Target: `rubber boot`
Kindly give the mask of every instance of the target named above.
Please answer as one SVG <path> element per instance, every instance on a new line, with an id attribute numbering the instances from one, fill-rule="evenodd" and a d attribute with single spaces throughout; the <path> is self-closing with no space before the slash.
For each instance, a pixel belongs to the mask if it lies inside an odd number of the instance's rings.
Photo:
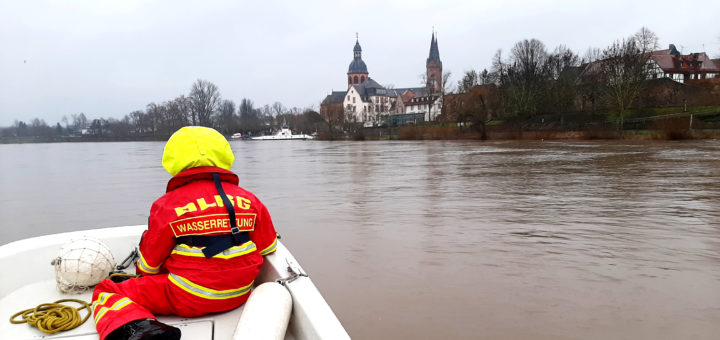
<path id="1" fill-rule="evenodd" d="M 144 319 L 140 320 L 136 320 L 123 325 L 110 333 L 105 339 L 108 340 L 179 340 L 181 336 L 181 332 L 178 328 L 165 324 L 154 319 Z"/>

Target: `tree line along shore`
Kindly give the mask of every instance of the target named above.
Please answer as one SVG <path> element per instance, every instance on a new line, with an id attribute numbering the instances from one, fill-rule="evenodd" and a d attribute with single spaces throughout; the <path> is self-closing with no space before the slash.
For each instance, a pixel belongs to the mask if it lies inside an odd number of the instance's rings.
<path id="1" fill-rule="evenodd" d="M 666 75 L 658 77 L 651 60 L 658 47 L 658 37 L 644 26 L 632 36 L 617 40 L 604 49 L 589 48 L 582 57 L 561 44 L 550 53 L 540 40 L 528 39 L 517 42 L 506 57 L 500 49 L 494 55 L 489 69 L 465 71 L 457 84 L 450 84 L 444 74 L 442 87 L 443 103 L 441 114 L 433 121 L 409 121 L 400 126 L 394 125 L 390 116 L 378 117 L 371 126 L 353 120 L 342 110 L 321 115 L 314 107 L 302 108 L 284 106 L 281 102 L 256 107 L 251 99 L 244 98 L 237 104 L 231 100 L 222 98 L 218 86 L 200 78 L 192 84 L 189 93 L 164 102 L 147 104 L 144 110 L 136 110 L 120 118 L 89 118 L 83 113 L 66 115 L 54 125 L 47 124 L 41 117 L 26 122 L 16 120 L 12 126 L 0 128 L 0 143 L 165 140 L 180 127 L 190 125 L 210 126 L 228 136 L 240 132 L 247 137 L 268 134 L 282 127 L 288 127 L 296 133 L 315 134 L 320 140 L 444 139 L 701 139 L 720 137 L 720 76 L 680 81 Z"/>

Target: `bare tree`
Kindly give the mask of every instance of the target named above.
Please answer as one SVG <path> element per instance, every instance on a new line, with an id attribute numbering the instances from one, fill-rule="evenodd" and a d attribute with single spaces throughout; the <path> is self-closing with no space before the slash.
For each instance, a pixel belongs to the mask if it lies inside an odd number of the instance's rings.
<path id="1" fill-rule="evenodd" d="M 581 60 L 581 63 L 585 64 L 587 63 L 591 63 L 597 61 L 602 57 L 602 53 L 601 49 L 593 47 L 589 47 L 586 51 L 584 55 Z"/>
<path id="2" fill-rule="evenodd" d="M 599 100 L 602 94 L 603 88 L 604 88 L 599 69 L 599 62 L 602 57 L 602 50 L 594 47 L 589 47 L 580 61 L 584 69 L 579 75 L 578 80 L 578 89 L 582 99 L 580 103 L 580 109 L 581 111 L 585 110 L 585 103 L 590 101 L 590 108 L 592 112 L 595 112 Z"/>
<path id="3" fill-rule="evenodd" d="M 71 118 L 73 122 L 73 128 L 77 130 L 81 130 L 88 126 L 88 121 L 84 113 L 79 113 L 81 114 L 71 114 Z"/>
<path id="4" fill-rule="evenodd" d="M 217 118 L 217 127 L 220 132 L 227 134 L 237 131 L 239 127 L 236 117 L 235 113 L 236 109 L 234 101 L 229 100 L 223 100 L 219 108 Z"/>
<path id="5" fill-rule="evenodd" d="M 469 70 L 471 71 L 466 71 L 462 79 L 458 81 L 457 88 L 458 93 L 466 93 L 470 91 L 474 86 L 478 85 L 479 81 L 478 80 L 478 73 L 474 70 Z"/>
<path id="6" fill-rule="evenodd" d="M 151 131 L 153 136 L 156 136 L 159 127 L 165 110 L 164 106 L 161 104 L 159 105 L 155 103 L 151 103 L 146 106 L 147 124 L 150 131 Z"/>
<path id="7" fill-rule="evenodd" d="M 632 38 L 628 38 L 621 41 L 616 41 L 603 51 L 603 59 L 599 63 L 602 78 L 606 87 L 606 95 L 609 101 L 618 110 L 618 127 L 620 132 L 622 132 L 626 111 L 638 97 L 642 90 L 646 80 L 648 71 L 646 64 L 649 58 L 649 53 L 642 53 L 641 49 L 637 46 L 636 40 Z"/>
<path id="8" fill-rule="evenodd" d="M 507 69 L 509 101 L 518 116 L 532 116 L 536 113 L 545 83 L 548 77 L 547 60 L 548 54 L 543 43 L 536 39 L 526 40 L 516 43 L 511 52 L 510 64 Z"/>
<path id="9" fill-rule="evenodd" d="M 546 63 L 550 80 L 546 89 L 547 93 L 544 97 L 545 111 L 550 112 L 567 113 L 572 107 L 577 91 L 575 82 L 579 73 L 580 60 L 578 55 L 564 45 L 559 45 L 548 57 Z"/>
<path id="10" fill-rule="evenodd" d="M 286 109 L 281 102 L 280 102 L 277 101 L 272 104 L 272 111 L 274 116 L 276 116 L 276 117 L 285 113 Z"/>
<path id="11" fill-rule="evenodd" d="M 506 81 L 507 77 L 507 65 L 503 59 L 502 54 L 502 50 L 498 49 L 494 55 L 492 59 L 491 75 L 495 84 L 500 85 L 504 85 Z"/>
<path id="12" fill-rule="evenodd" d="M 220 103 L 221 98 L 217 86 L 208 81 L 198 79 L 192 86 L 190 93 L 188 97 L 192 105 L 191 107 L 192 117 L 192 125 L 211 126 L 211 116 L 217 109 Z"/>
<path id="13" fill-rule="evenodd" d="M 491 119 L 493 115 L 499 107 L 497 100 L 499 97 L 497 93 L 497 87 L 492 84 L 481 86 L 473 86 L 469 91 L 452 95 L 446 97 L 447 101 L 443 108 L 448 115 L 447 118 L 451 119 L 454 117 L 457 123 L 470 123 L 471 128 L 477 132 L 482 140 L 487 139 L 486 125 L 487 121 Z"/>
<path id="14" fill-rule="evenodd" d="M 131 112 L 128 116 L 130 123 L 134 128 L 134 132 L 139 134 L 144 132 L 143 130 L 142 123 L 145 114 L 144 112 L 140 110 L 136 110 L 136 111 Z"/>
<path id="15" fill-rule="evenodd" d="M 443 72 L 440 86 L 439 91 L 441 91 L 440 95 L 441 94 L 449 93 L 453 91 L 452 86 L 449 81 L 452 74 L 449 70 L 448 72 Z M 434 80 L 428 78 L 426 73 L 423 73 L 418 76 L 420 80 L 420 84 L 427 88 L 433 87 L 432 83 L 433 85 L 438 83 Z M 434 95 L 439 93 L 431 93 Z M 395 85 L 390 85 L 393 86 Z"/>
<path id="16" fill-rule="evenodd" d="M 325 119 L 327 123 L 328 130 L 328 134 L 323 138 L 331 140 L 338 139 L 341 133 L 341 128 L 346 119 L 346 110 L 342 107 L 342 103 L 337 104 L 333 104 L 326 106 Z"/>
<path id="17" fill-rule="evenodd" d="M 173 132 L 184 126 L 186 126 L 191 118 L 191 104 L 187 97 L 183 95 L 171 100 L 164 104 L 166 108 L 165 112 L 166 116 L 166 124 L 170 132 Z"/>
<path id="18" fill-rule="evenodd" d="M 659 47 L 659 40 L 656 34 L 648 29 L 647 27 L 643 27 L 635 33 L 633 37 L 637 46 L 641 53 L 648 53 L 657 50 Z"/>
<path id="19" fill-rule="evenodd" d="M 494 83 L 492 77 L 490 73 L 487 69 L 483 69 L 483 70 L 478 76 L 478 83 L 481 85 L 487 85 L 492 84 Z"/>
<path id="20" fill-rule="evenodd" d="M 550 76 L 554 79 L 558 79 L 562 73 L 569 68 L 576 67 L 580 65 L 580 59 L 578 55 L 564 45 L 559 45 L 548 57 L 547 61 L 547 65 L 549 68 Z"/>
<path id="21" fill-rule="evenodd" d="M 441 94 L 450 93 L 454 92 L 452 86 L 449 81 L 450 78 L 452 73 L 449 71 L 442 73 L 441 92 Z"/>
<path id="22" fill-rule="evenodd" d="M 259 122 L 257 111 L 254 107 L 253 102 L 249 99 L 243 98 L 240 103 L 238 107 L 238 114 L 240 118 L 240 123 L 243 129 L 255 129 Z"/>

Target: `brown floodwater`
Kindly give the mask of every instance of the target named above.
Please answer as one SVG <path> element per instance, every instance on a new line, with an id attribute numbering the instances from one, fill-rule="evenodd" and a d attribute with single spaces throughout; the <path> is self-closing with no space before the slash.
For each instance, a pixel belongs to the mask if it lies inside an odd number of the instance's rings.
<path id="1" fill-rule="evenodd" d="M 712 339 L 720 335 L 720 140 L 682 142 L 579 141 L 575 142 L 496 142 L 450 141 L 409 142 L 231 141 L 241 185 L 253 192 L 267 205 L 282 239 L 311 277 L 354 339 Z M 169 176 L 159 165 L 164 142 L 0 145 L 0 244 L 31 236 L 65 231 L 146 223 L 151 202 L 163 193 Z"/>

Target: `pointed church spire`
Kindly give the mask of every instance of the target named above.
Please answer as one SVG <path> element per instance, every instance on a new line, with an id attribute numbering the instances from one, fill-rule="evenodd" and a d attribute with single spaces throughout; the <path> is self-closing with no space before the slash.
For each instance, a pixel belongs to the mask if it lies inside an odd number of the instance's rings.
<path id="1" fill-rule="evenodd" d="M 426 63 L 426 88 L 428 93 L 433 95 L 441 93 L 442 89 L 442 63 L 440 59 L 436 32 L 434 26 L 433 28 L 430 50 Z"/>
<path id="2" fill-rule="evenodd" d="M 431 43 L 429 55 L 428 59 L 426 64 L 429 65 L 430 62 L 433 61 L 439 65 L 440 65 L 441 67 L 442 63 L 440 59 L 436 33 L 434 28 L 433 26 L 433 31 L 431 39 Z"/>

